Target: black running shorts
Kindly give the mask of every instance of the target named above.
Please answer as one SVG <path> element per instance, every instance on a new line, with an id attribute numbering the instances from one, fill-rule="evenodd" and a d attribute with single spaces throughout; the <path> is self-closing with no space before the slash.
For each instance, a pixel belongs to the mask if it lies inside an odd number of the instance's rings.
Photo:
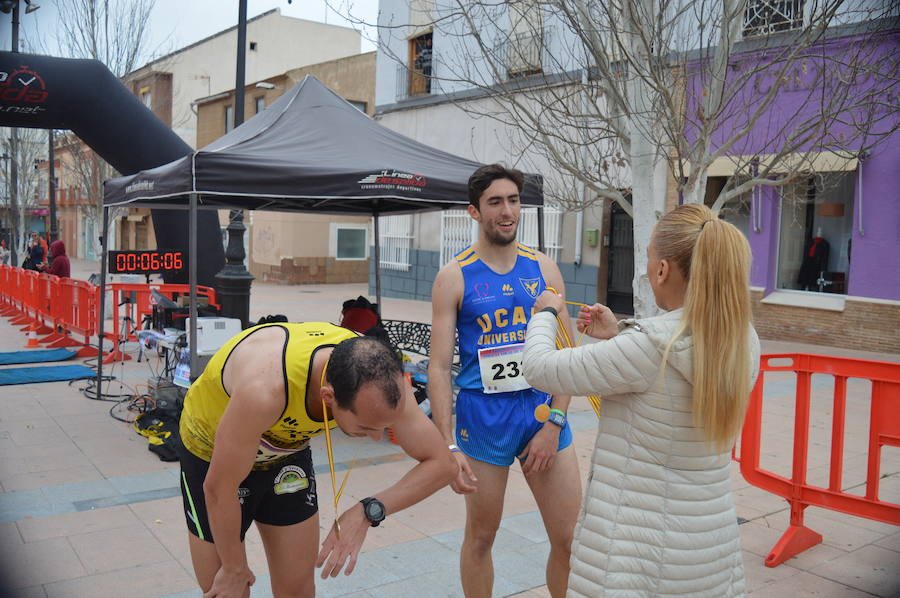
<path id="1" fill-rule="evenodd" d="M 302 522 L 316 514 L 318 510 L 314 475 L 310 449 L 306 448 L 265 470 L 254 470 L 240 483 L 236 499 L 240 502 L 242 516 L 240 538 L 242 542 L 253 520 L 267 525 L 286 526 Z M 206 507 L 203 485 L 210 464 L 194 455 L 181 446 L 178 452 L 181 466 L 180 483 L 188 530 L 201 539 L 213 543 Z"/>

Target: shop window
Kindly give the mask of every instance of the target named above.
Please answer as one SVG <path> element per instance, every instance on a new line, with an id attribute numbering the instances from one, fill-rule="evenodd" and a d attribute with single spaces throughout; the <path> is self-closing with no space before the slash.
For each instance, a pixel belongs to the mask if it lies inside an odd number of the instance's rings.
<path id="1" fill-rule="evenodd" d="M 750 216 L 753 193 L 759 193 L 759 188 L 751 191 L 730 199 L 724 203 L 719 210 L 719 217 L 735 226 L 748 238 L 750 230 Z M 710 176 L 707 180 L 705 203 L 708 207 L 712 207 L 731 178 L 723 176 Z M 733 176 L 732 185 L 740 184 L 746 181 Z"/>
<path id="2" fill-rule="evenodd" d="M 829 293 L 846 294 L 852 250 L 851 243 L 853 220 L 854 173 L 839 172 L 819 174 L 800 184 L 785 186 L 781 190 L 780 231 L 778 258 L 777 288 Z"/>
<path id="3" fill-rule="evenodd" d="M 331 224 L 332 232 L 330 242 L 331 248 L 330 255 L 338 260 L 363 260 L 368 258 L 368 239 L 367 241 L 368 228 L 364 225 L 352 225 L 333 223 Z"/>

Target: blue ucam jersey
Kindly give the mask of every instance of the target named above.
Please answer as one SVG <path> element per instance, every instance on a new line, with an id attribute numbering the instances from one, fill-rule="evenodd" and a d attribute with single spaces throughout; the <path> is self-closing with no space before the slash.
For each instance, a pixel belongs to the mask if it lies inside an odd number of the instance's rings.
<path id="1" fill-rule="evenodd" d="M 529 388 L 521 373 L 521 358 L 527 325 L 536 298 L 546 287 L 535 250 L 518 243 L 516 265 L 506 274 L 497 274 L 483 262 L 471 246 L 455 256 L 463 274 L 464 293 L 457 321 L 461 369 L 456 381 L 459 388 L 490 393 L 510 392 Z"/>

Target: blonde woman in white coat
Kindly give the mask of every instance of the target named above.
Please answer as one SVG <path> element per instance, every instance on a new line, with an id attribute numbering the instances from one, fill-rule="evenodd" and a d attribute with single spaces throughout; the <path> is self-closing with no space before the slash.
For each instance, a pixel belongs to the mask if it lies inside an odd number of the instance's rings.
<path id="1" fill-rule="evenodd" d="M 578 329 L 604 341 L 572 349 L 556 350 L 557 317 L 566 308 L 561 298 L 548 291 L 539 296 L 527 331 L 523 368 L 528 383 L 545 392 L 578 395 L 603 395 L 602 412 L 586 494 L 573 545 L 568 596 L 634 598 L 665 596 L 724 598 L 745 595 L 743 565 L 730 482 L 730 449 L 741 426 L 759 358 L 759 341 L 750 323 L 749 274 L 750 252 L 746 238 L 732 225 L 719 219 L 705 206 L 685 205 L 672 210 L 656 225 L 648 250 L 648 274 L 657 304 L 666 313 L 642 320 L 617 322 L 608 308 L 598 304 L 580 309 Z"/>

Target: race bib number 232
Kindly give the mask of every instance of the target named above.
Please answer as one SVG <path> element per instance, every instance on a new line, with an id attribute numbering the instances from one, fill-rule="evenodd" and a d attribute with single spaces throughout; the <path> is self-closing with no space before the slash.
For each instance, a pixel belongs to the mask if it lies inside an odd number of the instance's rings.
<path id="1" fill-rule="evenodd" d="M 521 367 L 524 350 L 524 343 L 520 343 L 480 349 L 478 353 L 479 364 L 483 387 L 486 394 L 524 390 L 530 388 L 522 373 Z"/>

